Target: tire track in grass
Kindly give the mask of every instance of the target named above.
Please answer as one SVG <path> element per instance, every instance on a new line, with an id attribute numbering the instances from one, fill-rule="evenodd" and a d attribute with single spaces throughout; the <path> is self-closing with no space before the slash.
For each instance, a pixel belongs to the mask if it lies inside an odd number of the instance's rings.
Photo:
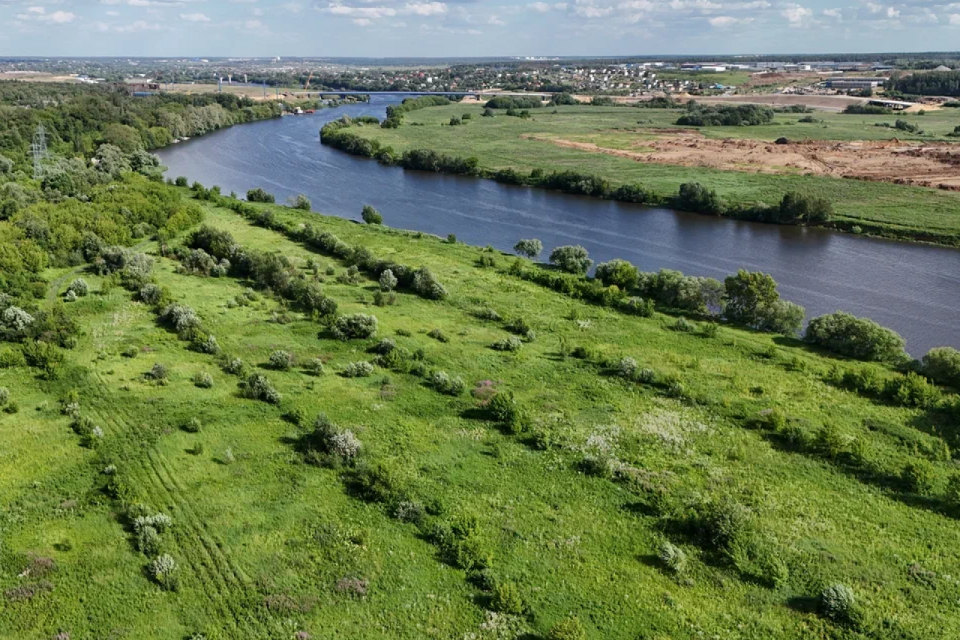
<path id="1" fill-rule="evenodd" d="M 242 637 L 261 638 L 269 636 L 269 631 L 261 620 L 251 614 L 252 589 L 249 580 L 221 549 L 222 544 L 197 515 L 162 455 L 153 450 L 133 451 L 128 451 L 138 463 L 132 470 L 141 487 L 156 506 L 161 504 L 172 511 L 173 523 L 171 534 L 177 541 L 177 549 L 204 598 L 223 621 L 231 623 L 231 628 Z M 100 422 L 113 426 L 114 437 L 121 437 L 133 431 L 131 413 L 119 403 L 113 403 L 95 413 Z M 104 382 L 97 371 L 96 377 L 100 383 Z"/>

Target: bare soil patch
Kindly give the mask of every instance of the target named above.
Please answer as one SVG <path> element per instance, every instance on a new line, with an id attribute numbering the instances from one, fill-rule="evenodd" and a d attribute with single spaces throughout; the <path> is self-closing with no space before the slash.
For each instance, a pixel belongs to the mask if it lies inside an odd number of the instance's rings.
<path id="1" fill-rule="evenodd" d="M 960 191 L 960 145 L 946 144 L 920 144 L 897 141 L 856 141 L 852 142 L 818 141 L 791 142 L 784 144 L 753 140 L 703 138 L 696 130 L 654 130 L 641 131 L 659 135 L 656 139 L 643 138 L 642 146 L 647 150 L 627 150 L 603 148 L 594 143 L 536 137 L 540 140 L 564 147 L 628 158 L 640 162 L 703 167 L 724 170 L 776 174 L 809 174 L 879 181 Z"/>

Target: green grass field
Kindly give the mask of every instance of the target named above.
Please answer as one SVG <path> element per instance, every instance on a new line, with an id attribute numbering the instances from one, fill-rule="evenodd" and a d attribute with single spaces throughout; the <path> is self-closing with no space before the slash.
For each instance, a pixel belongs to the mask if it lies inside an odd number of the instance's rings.
<path id="1" fill-rule="evenodd" d="M 410 112 L 399 129 L 382 129 L 371 126 L 356 127 L 353 131 L 391 146 L 397 151 L 426 148 L 461 157 L 477 157 L 483 169 L 513 168 L 526 172 L 538 167 L 548 170 L 571 170 L 599 175 L 615 184 L 639 183 L 663 196 L 673 196 L 683 182 L 699 182 L 711 187 L 732 204 L 776 203 L 791 190 L 831 200 L 841 226 L 859 225 L 872 234 L 960 244 L 960 195 L 935 189 L 800 174 L 772 175 L 647 163 L 595 152 L 559 147 L 549 140 L 555 138 L 595 143 L 607 148 L 643 150 L 644 141 L 651 137 L 644 129 L 673 128 L 680 112 L 672 110 L 577 106 L 533 110 L 531 119 L 508 117 L 481 118 L 481 105 L 453 105 Z M 953 140 L 944 136 L 960 124 L 960 110 L 944 109 L 922 115 L 864 116 L 817 112 L 810 114 L 778 114 L 771 125 L 735 127 L 706 127 L 699 129 L 707 138 L 747 138 L 773 141 L 781 136 L 794 140 L 887 140 L 895 137 L 904 140 Z M 893 123 L 898 117 L 919 125 L 930 135 L 922 137 L 874 125 L 883 122 Z M 471 113 L 465 126 L 446 127 L 451 117 Z M 798 123 L 804 115 L 812 115 L 819 123 Z"/>
<path id="2" fill-rule="evenodd" d="M 280 220 L 310 222 L 384 258 L 430 267 L 451 293 L 442 303 L 399 292 L 394 306 L 374 307 L 375 281 L 343 284 L 325 272 L 343 273 L 346 263 L 313 252 L 274 231 L 251 225 L 232 212 L 206 204 L 206 224 L 230 231 L 241 246 L 280 252 L 306 270 L 309 259 L 342 313 L 373 313 L 380 322 L 375 339 L 333 341 L 318 323 L 262 291 L 243 305 L 247 282 L 180 274 L 173 259 L 156 257 L 155 280 L 196 310 L 225 351 L 268 377 L 284 397 L 279 407 L 238 396 L 237 378 L 220 370 L 215 357 L 191 351 L 127 291 L 79 268 L 50 271 L 54 298 L 79 274 L 91 284 L 90 295 L 70 304 L 84 331 L 61 379 L 45 382 L 24 366 L 0 369 L 0 380 L 20 409 L 0 416 L 0 638 L 46 640 L 66 631 L 73 638 L 241 639 L 338 638 L 489 638 L 542 637 L 561 619 L 576 615 L 590 639 L 681 638 L 953 638 L 960 635 L 960 528 L 939 499 L 953 465 L 939 453 L 954 433 L 933 413 L 884 405 L 824 383 L 829 368 L 852 366 L 788 340 L 722 326 L 717 333 L 674 331 L 671 316 L 631 317 L 562 296 L 507 274 L 512 259 L 433 237 L 274 208 Z M 515 584 L 525 607 L 523 615 L 490 617 L 491 597 L 419 529 L 380 503 L 362 500 L 350 486 L 350 469 L 308 465 L 295 444 L 320 412 L 361 439 L 363 462 L 394 468 L 410 500 L 422 503 L 434 521 L 471 522 L 497 584 Z M 179 590 L 163 591 L 146 574 L 147 558 L 137 550 L 118 503 L 103 492 L 107 464 L 140 502 L 173 518 L 162 548 L 178 561 Z M 752 545 L 726 556 L 656 508 L 659 499 L 676 508 L 724 497 L 741 505 Z M 468 391 L 456 396 L 441 394 L 420 376 L 377 369 L 370 378 L 347 378 L 337 374 L 350 362 L 373 359 L 369 349 L 385 336 L 411 351 L 421 349 L 427 366 L 465 380 Z M 785 444 L 775 433 L 748 427 L 750 418 L 775 407 L 809 440 L 825 425 L 860 456 L 857 463 Z M 516 395 L 540 440 L 503 431 L 478 407 L 468 390 L 483 380 Z M 811 599 L 833 582 L 851 587 L 863 616 L 858 624 L 840 624 L 811 611 Z M 601 362 L 626 356 L 683 385 L 682 398 L 613 376 Z M 507 318 L 524 317 L 537 337 L 513 354 L 491 350 L 490 344 L 509 335 L 502 323 L 474 316 L 484 306 Z M 83 448 L 59 405 L 71 390 L 78 391 L 80 409 L 105 432 L 99 447 Z M 630 473 L 634 484 L 584 472 L 583 456 L 601 445 Z M 933 487 L 927 496 L 905 490 L 894 480 L 906 463 L 927 457 Z M 687 567 L 674 573 L 657 558 L 662 543 L 669 540 L 688 555 Z M 277 348 L 293 353 L 299 364 L 288 371 L 270 370 L 266 361 Z M 143 376 L 157 362 L 169 367 L 169 383 L 161 387 Z M 317 357 L 325 362 L 325 375 L 310 375 L 300 366 Z M 308 418 L 300 428 L 280 417 L 297 407 Z M 213 375 L 213 388 L 200 389 L 191 382 L 198 371 Z M 595 353 L 587 361 L 567 355 L 575 345 Z M 203 422 L 198 434 L 181 428 L 192 417 Z M 480 255 L 493 256 L 497 266 L 477 267 Z M 448 343 L 426 335 L 440 328 Z"/>

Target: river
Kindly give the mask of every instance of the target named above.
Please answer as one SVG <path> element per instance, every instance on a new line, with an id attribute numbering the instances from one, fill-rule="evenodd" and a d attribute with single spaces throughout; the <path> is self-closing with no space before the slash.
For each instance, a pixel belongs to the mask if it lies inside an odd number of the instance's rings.
<path id="1" fill-rule="evenodd" d="M 301 192 L 309 196 L 315 211 L 358 220 L 363 203 L 379 208 L 387 225 L 445 236 L 453 232 L 460 241 L 509 251 L 518 239 L 536 237 L 543 241 L 546 256 L 555 245 L 582 244 L 596 261 L 625 258 L 644 270 L 677 269 L 684 273 L 721 279 L 740 268 L 768 272 L 777 280 L 782 297 L 806 306 L 807 318 L 839 310 L 870 318 L 906 337 L 908 351 L 917 358 L 934 346 L 947 345 L 960 348 L 960 250 L 882 240 L 818 229 L 760 224 L 562 194 L 533 188 L 502 185 L 490 180 L 407 171 L 342 153 L 318 143 L 320 126 L 345 114 L 383 116 L 386 106 L 400 99 L 374 96 L 371 103 L 324 109 L 312 115 L 295 116 L 235 126 L 159 151 L 168 176 L 181 176 L 240 194 L 259 186 L 276 195 L 278 203 Z"/>

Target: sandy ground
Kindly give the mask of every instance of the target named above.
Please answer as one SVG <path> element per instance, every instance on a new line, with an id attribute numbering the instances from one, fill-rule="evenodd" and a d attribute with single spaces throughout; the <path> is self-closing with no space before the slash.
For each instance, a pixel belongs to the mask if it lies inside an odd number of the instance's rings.
<path id="1" fill-rule="evenodd" d="M 778 174 L 795 173 L 862 179 L 931 187 L 960 191 L 960 145 L 936 144 L 929 145 L 896 141 L 858 141 L 854 142 L 808 141 L 776 144 L 763 141 L 732 139 L 706 139 L 697 131 L 663 129 L 637 131 L 644 134 L 659 134 L 654 141 L 645 136 L 635 144 L 643 150 L 624 150 L 600 148 L 596 144 L 559 139 L 537 138 L 560 146 L 628 158 L 637 161 L 738 171 Z"/>
<path id="2" fill-rule="evenodd" d="M 804 105 L 811 108 L 828 111 L 841 111 L 851 104 L 858 104 L 867 103 L 866 99 L 842 95 L 809 95 L 787 94 L 761 94 L 751 95 L 741 95 L 706 97 L 693 97 L 698 101 L 706 103 L 737 103 L 760 104 L 774 106 L 781 106 Z"/>

